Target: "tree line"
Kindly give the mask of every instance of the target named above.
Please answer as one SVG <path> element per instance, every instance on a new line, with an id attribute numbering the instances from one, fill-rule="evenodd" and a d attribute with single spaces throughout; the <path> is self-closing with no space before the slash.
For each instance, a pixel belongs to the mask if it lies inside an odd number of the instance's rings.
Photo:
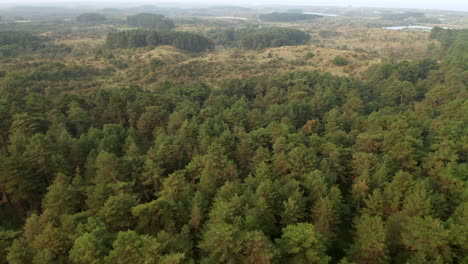
<path id="1" fill-rule="evenodd" d="M 228 47 L 236 47 L 248 49 L 258 50 L 271 47 L 278 47 L 290 45 L 299 45 L 304 44 L 311 38 L 306 32 L 299 30 L 288 28 L 270 27 L 268 28 L 259 28 L 233 29 L 211 32 L 212 37 L 216 43 Z"/>
<path id="2" fill-rule="evenodd" d="M 45 46 L 44 44 L 47 40 L 46 38 L 38 36 L 32 34 L 27 32 L 7 31 L 0 31 L 0 57 L 8 57 L 16 55 L 27 50 L 29 51 L 36 50 Z"/>
<path id="3" fill-rule="evenodd" d="M 274 13 L 264 14 L 260 15 L 259 17 L 262 21 L 269 22 L 294 22 L 306 20 L 315 19 L 322 17 L 323 16 L 313 14 L 293 13 L 284 13 L 272 12 Z"/>
<path id="4" fill-rule="evenodd" d="M 94 23 L 100 23 L 106 21 L 107 19 L 104 15 L 96 13 L 84 13 L 77 16 L 76 20 L 81 23 L 93 24 Z"/>
<path id="5" fill-rule="evenodd" d="M 110 48 L 132 48 L 143 47 L 152 45 L 156 46 L 161 45 L 170 45 L 176 47 L 176 48 L 193 52 L 200 52 L 212 49 L 213 47 L 213 42 L 209 39 L 201 35 L 195 33 L 187 32 L 144 30 L 138 29 L 140 30 L 130 30 L 118 32 L 110 32 L 107 36 L 105 44 L 105 47 Z"/>
<path id="6" fill-rule="evenodd" d="M 127 17 L 127 24 L 131 26 L 138 27 L 148 28 L 157 30 L 162 31 L 166 31 L 170 30 L 174 28 L 174 24 L 172 20 L 166 18 L 162 15 L 147 13 L 141 13 L 136 15 L 130 16 Z"/>
<path id="7" fill-rule="evenodd" d="M 451 29 L 447 29 L 440 27 L 435 27 L 431 30 L 430 39 L 438 40 L 440 42 L 439 57 L 446 57 L 456 64 L 461 68 L 468 69 L 468 53 L 466 52 L 466 48 L 468 45 L 468 29 L 457 30 Z"/>
<path id="8" fill-rule="evenodd" d="M 420 12 L 402 12 L 400 13 L 384 13 L 381 18 L 383 20 L 387 20 L 400 21 L 412 18 L 420 19 L 425 17 L 425 14 Z"/>
<path id="9" fill-rule="evenodd" d="M 5 31 L 0 31 L 0 46 L 9 45 L 15 45 L 18 47 L 22 48 L 35 49 L 39 48 L 44 41 L 46 41 L 46 38 L 37 36 L 27 32 Z"/>

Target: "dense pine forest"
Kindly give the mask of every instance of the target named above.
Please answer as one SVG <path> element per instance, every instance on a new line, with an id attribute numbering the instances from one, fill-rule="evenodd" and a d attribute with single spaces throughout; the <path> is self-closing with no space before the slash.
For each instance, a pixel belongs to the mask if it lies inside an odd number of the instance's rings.
<path id="1" fill-rule="evenodd" d="M 239 47 L 244 49 L 259 50 L 271 47 L 280 47 L 284 46 L 305 44 L 311 37 L 305 32 L 297 29 L 273 27 L 269 27 L 267 28 L 262 28 L 244 29 L 236 30 L 232 28 L 220 31 L 212 32 L 213 37 L 216 41 L 216 43 L 227 47 Z"/>
<path id="2" fill-rule="evenodd" d="M 161 15 L 159 15 L 148 13 L 141 13 L 136 15 L 130 16 L 127 17 L 127 21 L 128 25 L 138 27 L 150 28 L 164 31 L 166 30 L 170 30 L 175 27 L 174 26 L 174 22 L 169 19 L 168 19 Z"/>
<path id="3" fill-rule="evenodd" d="M 384 60 L 370 66 L 361 77 L 339 76 L 323 71 L 296 71 L 226 79 L 215 86 L 201 79 L 191 81 L 163 80 L 148 88 L 137 82 L 117 87 L 95 89 L 102 79 L 118 80 L 112 74 L 127 67 L 115 64 L 119 70 L 107 70 L 91 65 L 38 61 L 18 60 L 14 67 L 0 72 L 0 263 L 212 263 L 379 264 L 468 263 L 468 256 L 468 113 L 467 98 L 468 76 L 468 31 L 435 27 L 428 38 L 439 47 L 423 58 L 411 60 Z M 224 29 L 203 34 L 170 30 L 175 26 L 160 15 L 140 14 L 127 19 L 129 24 L 145 28 L 106 33 L 105 43 L 94 51 L 93 57 L 105 56 L 114 61 L 118 50 L 165 45 L 191 52 L 212 51 L 216 45 L 254 50 L 307 43 L 311 36 L 300 30 L 274 27 L 251 29 Z M 0 31 L 0 56 L 5 63 L 14 60 L 17 48 L 33 56 L 64 57 L 73 52 L 64 45 L 48 43 L 49 38 L 26 33 Z M 87 12 L 78 19 L 94 23 L 107 19 Z M 159 69 L 168 61 L 153 59 L 151 68 Z M 339 59 L 334 64 L 341 66 L 348 65 Z"/>

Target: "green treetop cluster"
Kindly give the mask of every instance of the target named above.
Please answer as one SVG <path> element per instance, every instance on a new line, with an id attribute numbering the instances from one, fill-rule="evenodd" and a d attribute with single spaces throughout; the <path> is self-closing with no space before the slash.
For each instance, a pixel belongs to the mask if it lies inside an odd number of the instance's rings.
<path id="1" fill-rule="evenodd" d="M 468 202 L 466 181 L 468 144 L 467 138 L 466 69 L 450 56 L 440 62 L 430 58 L 411 62 L 385 62 L 370 68 L 364 81 L 317 72 L 292 72 L 279 75 L 227 80 L 216 90 L 201 82 L 181 84 L 164 82 L 149 90 L 135 86 L 79 92 L 53 90 L 36 84 L 43 80 L 53 84 L 61 73 L 72 81 L 81 76 L 51 68 L 56 74 L 15 74 L 8 72 L 0 80 L 0 263 L 342 263 L 467 263 Z M 449 54 L 459 54 L 466 45 L 456 39 L 449 48 Z M 90 69 L 75 68 L 85 76 L 91 75 Z"/>

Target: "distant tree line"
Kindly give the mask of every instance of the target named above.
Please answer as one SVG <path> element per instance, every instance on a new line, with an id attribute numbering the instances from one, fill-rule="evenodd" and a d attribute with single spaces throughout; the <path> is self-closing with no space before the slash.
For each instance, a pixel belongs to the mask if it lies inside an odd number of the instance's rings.
<path id="1" fill-rule="evenodd" d="M 311 38 L 306 32 L 299 30 L 289 28 L 269 27 L 271 28 L 251 29 L 238 29 L 240 30 L 230 29 L 214 33 L 215 43 L 228 47 L 238 47 L 246 49 L 255 49 L 257 50 L 272 47 L 278 47 L 292 45 L 300 45 L 305 43 Z"/>
<path id="2" fill-rule="evenodd" d="M 186 32 L 168 32 L 152 30 L 127 30 L 129 31 L 113 32 L 108 34 L 105 45 L 108 48 L 132 48 L 143 47 L 152 45 L 156 46 L 161 45 L 170 45 L 176 47 L 176 48 L 193 52 L 200 52 L 212 49 L 213 47 L 213 43 L 210 39 L 198 34 Z"/>
<path id="3" fill-rule="evenodd" d="M 97 13 L 83 13 L 76 18 L 77 21 L 81 23 L 97 23 L 106 21 L 107 19 L 105 16 Z"/>
<path id="4" fill-rule="evenodd" d="M 435 24 L 439 24 L 443 23 L 438 19 L 433 17 L 421 17 L 416 19 L 416 22 L 421 23 L 428 23 Z"/>
<path id="5" fill-rule="evenodd" d="M 425 16 L 424 13 L 414 12 L 406 12 L 404 13 L 393 13 L 383 14 L 382 17 L 383 20 L 392 20 L 396 21 L 403 20 L 411 18 L 421 18 Z"/>
<path id="6" fill-rule="evenodd" d="M 107 72 L 105 70 L 101 70 L 91 66 L 85 65 L 74 65 L 70 66 L 62 63 L 52 62 L 36 62 L 32 63 L 27 63 L 23 65 L 23 68 L 13 71 L 9 71 L 4 74 L 0 88 L 7 91 L 26 92 L 44 92 L 63 91 L 75 89 L 83 89 L 87 88 L 93 84 L 93 79 L 98 76 L 101 77 Z"/>
<path id="7" fill-rule="evenodd" d="M 260 15 L 260 19 L 263 21 L 270 22 L 292 22 L 319 18 L 323 16 L 311 14 L 293 13 L 281 13 L 273 12 L 275 13 L 264 14 Z"/>
<path id="8" fill-rule="evenodd" d="M 414 12 L 407 12 L 403 13 L 393 13 L 383 14 L 381 18 L 383 20 L 399 21 L 411 19 L 418 23 L 426 23 L 439 24 L 442 22 L 438 19 L 433 17 L 427 17 L 424 13 Z"/>
<path id="9" fill-rule="evenodd" d="M 430 39 L 438 40 L 441 44 L 440 53 L 441 56 L 445 56 L 449 59 L 456 63 L 461 68 L 468 69 L 468 54 L 466 50 L 468 46 L 468 29 L 459 30 L 451 29 L 445 29 L 441 27 L 435 27 L 431 30 Z"/>
<path id="10" fill-rule="evenodd" d="M 138 27 L 149 28 L 158 30 L 163 31 L 172 30 L 170 29 L 174 28 L 174 24 L 171 20 L 166 18 L 162 15 L 153 14 L 147 13 L 141 13 L 136 15 L 130 16 L 127 17 L 127 24 L 131 26 Z"/>
<path id="11" fill-rule="evenodd" d="M 48 39 L 42 37 L 36 36 L 30 33 L 25 32 L 5 31 L 0 33 L 0 57 L 7 57 L 15 55 L 22 51 L 27 50 L 35 50 L 44 46 L 44 42 Z"/>
<path id="12" fill-rule="evenodd" d="M 322 30 L 319 31 L 319 36 L 323 38 L 330 38 L 337 37 L 341 35 L 341 33 L 336 31 Z"/>
<path id="13" fill-rule="evenodd" d="M 35 49 L 41 46 L 41 45 L 46 39 L 42 37 L 36 36 L 32 34 L 26 32 L 4 31 L 5 32 L 0 32 L 0 46 L 7 45 L 16 45 L 23 48 L 30 48 Z"/>

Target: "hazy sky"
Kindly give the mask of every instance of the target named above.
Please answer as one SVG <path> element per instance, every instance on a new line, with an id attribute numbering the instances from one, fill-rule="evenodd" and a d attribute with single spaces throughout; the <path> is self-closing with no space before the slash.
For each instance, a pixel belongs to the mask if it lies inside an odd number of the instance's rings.
<path id="1" fill-rule="evenodd" d="M 351 5 L 354 7 L 376 7 L 399 8 L 439 9 L 445 10 L 468 11 L 468 0 L 236 0 L 234 1 L 224 0 L 142 0 L 66 0 L 0 0 L 0 4 L 30 4 L 53 3 L 66 3 L 77 2 L 89 4 L 101 3 L 110 5 L 117 2 L 120 4 L 131 4 L 136 5 L 140 3 L 154 4 L 163 3 L 175 3 L 179 2 L 188 3 L 226 4 L 235 5 L 260 5 L 264 4 L 287 5 L 333 6 L 347 6 Z"/>

